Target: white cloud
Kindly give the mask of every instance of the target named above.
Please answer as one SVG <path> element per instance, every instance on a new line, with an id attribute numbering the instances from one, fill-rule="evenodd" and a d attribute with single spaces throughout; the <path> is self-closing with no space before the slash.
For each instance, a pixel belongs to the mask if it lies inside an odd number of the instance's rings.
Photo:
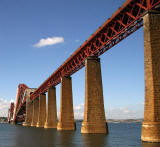
<path id="1" fill-rule="evenodd" d="M 73 109 L 74 109 L 74 118 L 77 119 L 83 119 L 84 113 L 84 104 L 83 103 L 81 104 L 76 105 Z M 57 116 L 59 120 L 59 115 L 60 113 L 61 112 L 57 111 Z"/>
<path id="2" fill-rule="evenodd" d="M 83 104 L 78 104 L 78 105 L 74 107 L 74 118 L 77 119 L 83 119 L 84 113 L 84 104 L 82 103 Z"/>
<path id="3" fill-rule="evenodd" d="M 144 114 L 144 106 L 143 108 L 141 104 L 136 104 L 132 106 L 122 106 L 114 108 L 113 107 L 111 108 L 105 108 L 106 112 L 106 119 L 136 119 L 143 118 Z M 79 104 L 74 107 L 74 115 L 75 119 L 83 119 L 84 113 L 84 104 L 82 103 L 83 104 Z"/>
<path id="4" fill-rule="evenodd" d="M 74 108 L 75 112 L 76 111 L 84 109 L 84 104 L 82 103 L 83 104 L 79 104 L 75 107 Z"/>
<path id="5" fill-rule="evenodd" d="M 64 42 L 64 38 L 62 37 L 47 37 L 49 38 L 44 38 L 40 39 L 40 41 L 33 46 L 39 48 L 41 47 L 53 45 L 60 43 L 63 43 Z"/>
<path id="6" fill-rule="evenodd" d="M 10 106 L 10 102 L 4 99 L 0 98 L 0 117 L 7 117 L 8 115 L 8 110 Z"/>
<path id="7" fill-rule="evenodd" d="M 10 100 L 10 104 L 11 102 L 15 103 L 15 101 L 16 100 L 12 99 Z"/>
<path id="8" fill-rule="evenodd" d="M 76 42 L 80 42 L 80 40 L 78 39 L 76 40 L 74 41 Z"/>
<path id="9" fill-rule="evenodd" d="M 106 110 L 106 118 L 109 119 L 134 119 L 143 118 L 144 114 L 144 109 L 143 107 L 139 107 L 138 105 L 136 106 L 135 104 L 135 107 L 128 107 L 130 106 L 116 108 L 112 108 L 108 110 Z"/>

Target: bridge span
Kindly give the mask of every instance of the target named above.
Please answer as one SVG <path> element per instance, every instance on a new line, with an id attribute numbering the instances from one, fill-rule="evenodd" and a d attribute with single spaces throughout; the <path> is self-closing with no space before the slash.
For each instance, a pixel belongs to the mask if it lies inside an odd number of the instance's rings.
<path id="1" fill-rule="evenodd" d="M 74 120 L 73 104 L 72 99 L 72 80 L 71 75 L 85 66 L 85 104 L 84 119 L 82 124 L 81 133 L 108 133 L 108 129 L 105 115 L 103 97 L 103 90 L 101 72 L 100 56 L 115 45 L 143 26 L 144 28 L 144 52 L 145 74 L 145 103 L 144 120 L 142 124 L 142 132 L 141 137 L 142 141 L 156 142 L 160 142 L 160 0 L 127 0 L 121 8 L 120 8 L 86 41 L 48 78 L 36 89 L 30 88 L 24 84 L 19 84 L 17 94 L 15 108 L 13 109 L 14 105 L 12 103 L 9 112 L 9 121 L 12 121 L 13 123 L 22 122 L 24 126 L 32 126 L 48 128 L 56 128 L 59 130 L 75 130 L 76 128 Z M 56 93 L 56 89 L 55 86 L 61 82 L 61 92 L 59 122 L 57 122 Z M 48 102 L 46 107 L 46 92 L 48 92 Z"/>

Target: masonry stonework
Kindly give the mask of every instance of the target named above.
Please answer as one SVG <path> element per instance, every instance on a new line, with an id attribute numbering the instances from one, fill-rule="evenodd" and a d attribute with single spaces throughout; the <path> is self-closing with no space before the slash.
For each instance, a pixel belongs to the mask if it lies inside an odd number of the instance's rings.
<path id="1" fill-rule="evenodd" d="M 96 57 L 88 57 L 85 62 L 85 106 L 84 115 L 84 119 L 82 124 L 81 133 L 107 133 L 108 131 L 107 123 L 106 123 L 104 107 L 103 96 L 102 80 L 101 76 L 101 72 L 100 59 Z"/>
<path id="2" fill-rule="evenodd" d="M 30 99 L 30 95 L 37 89 L 33 88 L 27 88 L 25 91 L 24 98 L 26 98 L 26 110 L 25 123 L 24 121 L 23 126 L 31 126 L 32 120 L 33 105 L 32 101 Z"/>
<path id="3" fill-rule="evenodd" d="M 33 103 L 31 102 L 26 102 L 26 114 L 25 123 L 24 121 L 23 126 L 31 126 L 32 118 L 32 117 Z"/>
<path id="4" fill-rule="evenodd" d="M 48 96 L 47 109 L 47 113 L 46 120 L 44 128 L 57 128 L 57 114 L 56 99 L 56 91 L 55 87 L 51 87 L 53 88 L 49 88 L 48 91 Z"/>
<path id="5" fill-rule="evenodd" d="M 38 121 L 36 127 L 44 127 L 45 122 L 46 118 L 46 94 L 40 94 L 39 99 L 39 106 L 38 117 Z"/>
<path id="6" fill-rule="evenodd" d="M 59 121 L 57 127 L 58 130 L 75 130 L 75 125 L 73 112 L 73 108 L 72 91 L 72 82 L 71 77 L 63 77 L 61 80 L 61 101 L 60 108 Z"/>
<path id="7" fill-rule="evenodd" d="M 35 99 L 33 102 L 33 107 L 32 120 L 31 126 L 33 127 L 37 125 L 38 119 L 39 103 L 39 99 Z"/>
<path id="8" fill-rule="evenodd" d="M 145 70 L 145 102 L 144 117 L 144 121 L 142 124 L 142 132 L 141 137 L 142 141 L 155 142 L 160 142 L 160 13 L 155 12 L 151 11 L 153 12 L 149 12 L 143 17 L 144 23 L 144 50 Z"/>

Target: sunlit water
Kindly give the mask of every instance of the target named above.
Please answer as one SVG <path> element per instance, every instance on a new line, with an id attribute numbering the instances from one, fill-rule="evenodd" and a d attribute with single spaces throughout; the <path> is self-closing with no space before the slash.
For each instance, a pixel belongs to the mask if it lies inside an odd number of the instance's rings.
<path id="1" fill-rule="evenodd" d="M 102 134 L 95 134 L 89 135 L 80 133 L 81 127 L 81 123 L 77 123 L 77 130 L 75 131 L 58 131 L 55 129 L 47 129 L 31 127 L 24 127 L 20 125 L 18 125 L 0 124 L 0 147 L 57 147 L 55 146 L 64 147 L 117 147 L 160 147 L 160 144 L 146 143 L 142 143 L 140 139 L 141 131 L 141 123 L 109 123 L 108 125 L 109 129 L 109 133 L 108 135 Z"/>

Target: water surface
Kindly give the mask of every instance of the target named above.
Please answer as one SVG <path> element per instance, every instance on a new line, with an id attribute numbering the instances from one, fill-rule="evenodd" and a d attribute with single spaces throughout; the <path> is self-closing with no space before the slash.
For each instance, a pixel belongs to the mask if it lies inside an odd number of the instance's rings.
<path id="1" fill-rule="evenodd" d="M 108 125 L 109 129 L 109 133 L 108 135 L 102 134 L 82 134 L 80 133 L 81 129 L 81 123 L 77 122 L 77 130 L 75 131 L 58 131 L 55 129 L 47 129 L 31 127 L 24 127 L 20 125 L 0 124 L 0 147 L 57 147 L 55 146 L 64 147 L 160 147 L 160 144 L 152 143 L 142 143 L 140 139 L 141 133 L 141 123 L 109 123 Z"/>

